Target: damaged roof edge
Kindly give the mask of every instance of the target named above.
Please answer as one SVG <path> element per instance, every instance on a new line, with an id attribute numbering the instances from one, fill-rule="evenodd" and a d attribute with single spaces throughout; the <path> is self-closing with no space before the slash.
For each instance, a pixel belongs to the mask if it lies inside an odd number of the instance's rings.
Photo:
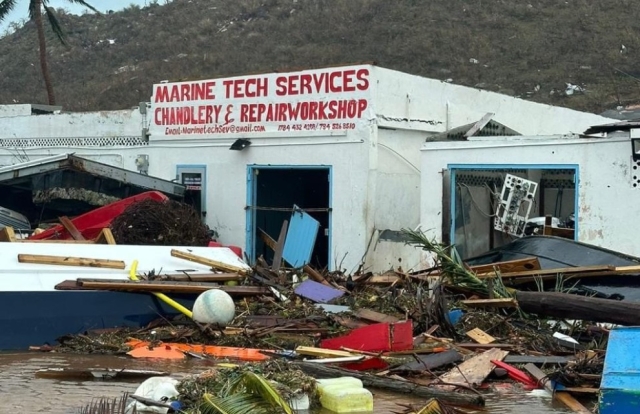
<path id="1" fill-rule="evenodd" d="M 184 196 L 186 188 L 184 185 L 121 168 L 108 165 L 77 156 L 72 153 L 66 153 L 0 168 L 0 183 L 9 181 L 13 179 L 36 175 L 50 172 L 61 169 L 71 169 L 77 171 L 85 172 L 92 175 L 100 176 L 115 180 L 123 183 L 127 183 L 140 188 L 160 191 L 166 194 L 180 197 Z"/>
<path id="2" fill-rule="evenodd" d="M 593 134 L 606 133 L 616 131 L 628 131 L 636 128 L 640 128 L 640 120 L 635 120 L 631 121 L 626 121 L 608 124 L 592 126 L 583 133 L 587 135 Z"/>

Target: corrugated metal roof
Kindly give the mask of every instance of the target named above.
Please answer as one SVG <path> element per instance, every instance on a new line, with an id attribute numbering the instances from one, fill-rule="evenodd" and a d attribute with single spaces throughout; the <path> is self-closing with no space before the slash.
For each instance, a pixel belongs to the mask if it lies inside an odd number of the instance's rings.
<path id="1" fill-rule="evenodd" d="M 591 127 L 584 132 L 585 135 L 603 133 L 617 131 L 628 131 L 631 129 L 640 128 L 640 120 L 635 120 L 633 121 L 624 121 L 616 123 L 606 124 L 594 126 Z"/>
<path id="2" fill-rule="evenodd" d="M 319 222 L 295 205 L 290 221 L 283 251 L 283 258 L 290 265 L 295 268 L 302 267 L 310 262 L 320 224 Z"/>

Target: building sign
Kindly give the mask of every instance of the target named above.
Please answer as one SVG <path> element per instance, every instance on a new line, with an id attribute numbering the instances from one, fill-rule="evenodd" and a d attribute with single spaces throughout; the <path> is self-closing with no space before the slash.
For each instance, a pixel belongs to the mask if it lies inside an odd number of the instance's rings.
<path id="1" fill-rule="evenodd" d="M 328 133 L 355 129 L 372 116 L 370 97 L 370 66 L 351 66 L 280 74 L 279 73 L 219 79 L 155 84 L 151 101 L 150 126 L 151 139 L 175 139 L 195 137 L 213 137 L 221 135 L 262 135 L 272 133 L 323 131 Z"/>
<path id="2" fill-rule="evenodd" d="M 182 172 L 182 184 L 186 186 L 187 190 L 193 190 L 200 191 L 202 188 L 202 177 L 201 173 L 192 173 Z"/>

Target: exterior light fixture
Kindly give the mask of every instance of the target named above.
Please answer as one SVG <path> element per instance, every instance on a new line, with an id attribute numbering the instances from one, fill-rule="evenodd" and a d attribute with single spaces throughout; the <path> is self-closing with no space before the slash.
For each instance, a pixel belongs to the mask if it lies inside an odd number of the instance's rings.
<path id="1" fill-rule="evenodd" d="M 229 149 L 232 150 L 241 151 L 251 145 L 251 141 L 247 139 L 241 138 L 239 139 L 238 139 L 233 143 Z"/>

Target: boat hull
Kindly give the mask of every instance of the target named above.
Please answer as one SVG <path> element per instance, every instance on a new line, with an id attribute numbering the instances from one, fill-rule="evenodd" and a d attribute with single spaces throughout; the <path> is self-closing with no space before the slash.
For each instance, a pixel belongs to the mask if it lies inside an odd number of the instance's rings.
<path id="1" fill-rule="evenodd" d="M 161 317 L 170 318 L 177 316 L 177 312 L 152 294 L 104 291 L 15 291 L 11 292 L 0 292 L 0 351 L 28 350 L 29 346 L 53 345 L 57 344 L 56 339 L 67 334 L 78 334 L 89 330 L 122 327 L 140 328 Z M 191 310 L 197 295 L 171 295 L 172 298 Z"/>

